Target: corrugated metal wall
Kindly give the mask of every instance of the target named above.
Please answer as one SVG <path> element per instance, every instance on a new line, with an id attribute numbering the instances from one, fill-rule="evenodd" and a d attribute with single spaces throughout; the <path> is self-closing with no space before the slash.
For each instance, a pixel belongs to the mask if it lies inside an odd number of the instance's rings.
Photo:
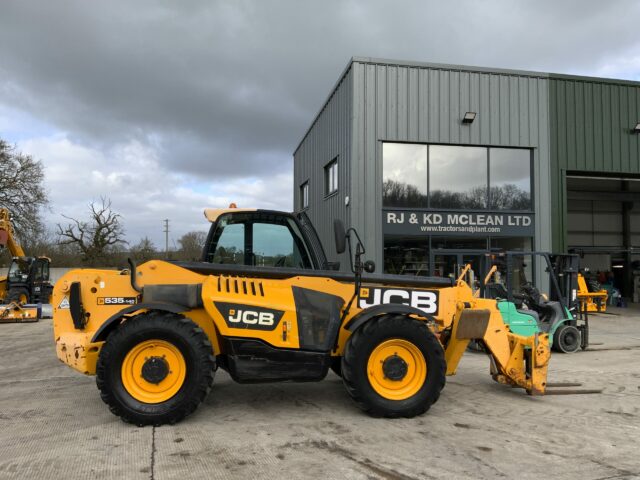
<path id="1" fill-rule="evenodd" d="M 567 207 L 565 183 L 566 172 L 640 174 L 640 135 L 631 134 L 630 130 L 640 121 L 640 86 L 636 83 L 562 77 L 550 75 L 549 83 L 552 181 L 554 195 L 552 199 L 553 209 L 554 249 L 563 250 L 567 247 L 566 227 L 567 223 Z"/>
<path id="2" fill-rule="evenodd" d="M 343 269 L 348 269 L 348 255 L 336 256 L 333 232 L 333 220 L 337 218 L 342 219 L 346 226 L 350 226 L 349 210 L 345 205 L 345 197 L 349 195 L 350 175 L 350 143 L 352 127 L 352 75 L 349 67 L 324 105 L 303 139 L 294 154 L 294 210 L 301 211 L 300 185 L 309 180 L 309 206 L 307 213 L 315 226 L 330 261 L 340 261 Z M 325 198 L 324 167 L 337 156 L 338 162 L 338 192 Z"/>
<path id="3" fill-rule="evenodd" d="M 383 238 L 381 217 L 382 199 L 382 141 L 396 141 L 469 145 L 530 147 L 534 149 L 534 165 L 536 229 L 537 235 L 535 249 L 550 249 L 550 235 L 549 178 L 548 84 L 545 76 L 480 71 L 459 67 L 439 67 L 359 61 L 354 61 L 352 66 L 354 119 L 352 148 L 351 213 L 352 225 L 362 232 L 369 252 L 378 265 L 382 265 Z M 470 126 L 460 123 L 466 111 L 478 112 L 478 116 Z"/>

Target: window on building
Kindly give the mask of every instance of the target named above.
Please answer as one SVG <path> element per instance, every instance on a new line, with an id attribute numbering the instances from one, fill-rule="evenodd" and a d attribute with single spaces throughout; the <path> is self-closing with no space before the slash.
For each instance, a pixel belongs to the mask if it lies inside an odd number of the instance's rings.
<path id="1" fill-rule="evenodd" d="M 383 205 L 389 207 L 427 207 L 427 146 L 415 144 L 383 143 Z"/>
<path id="2" fill-rule="evenodd" d="M 531 196 L 532 188 L 532 170 L 531 149 L 497 148 L 439 145 L 409 144 L 385 142 L 383 146 L 383 207 L 402 208 L 463 209 L 479 209 L 529 211 L 533 209 Z"/>
<path id="3" fill-rule="evenodd" d="M 325 195 L 329 195 L 332 194 L 338 190 L 338 162 L 336 158 L 324 167 L 325 173 Z"/>
<path id="4" fill-rule="evenodd" d="M 508 250 L 513 251 L 532 251 L 532 238 L 528 237 L 492 237 L 490 240 L 490 244 L 492 249 Z"/>
<path id="5" fill-rule="evenodd" d="M 429 207 L 434 208 L 459 209 L 486 209 L 488 204 L 487 185 L 488 185 L 487 148 L 432 145 L 429 149 Z"/>
<path id="6" fill-rule="evenodd" d="M 483 237 L 447 237 L 431 236 L 432 270 L 432 274 L 439 277 L 457 279 L 467 265 L 471 265 L 466 281 L 471 282 L 475 287 L 477 278 L 482 275 L 482 260 L 487 248 L 487 239 Z"/>
<path id="7" fill-rule="evenodd" d="M 429 275 L 429 260 L 428 237 L 422 238 L 409 238 L 386 235 L 384 241 L 384 272 L 392 274 L 427 276 Z"/>
<path id="8" fill-rule="evenodd" d="M 309 207 L 309 183 L 308 181 L 303 183 L 300 187 L 300 197 L 301 209 L 305 209 Z"/>
<path id="9" fill-rule="evenodd" d="M 448 237 L 433 236 L 431 239 L 431 246 L 435 249 L 454 249 L 477 250 L 487 250 L 487 237 L 466 237 L 462 236 Z"/>
<path id="10" fill-rule="evenodd" d="M 491 148 L 489 153 L 490 163 L 490 208 L 496 210 L 531 210 L 531 152 L 527 149 L 495 148 Z"/>

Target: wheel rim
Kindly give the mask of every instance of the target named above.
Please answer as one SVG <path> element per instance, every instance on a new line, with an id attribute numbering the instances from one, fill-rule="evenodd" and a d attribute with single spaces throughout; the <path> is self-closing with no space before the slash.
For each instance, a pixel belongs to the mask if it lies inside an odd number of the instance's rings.
<path id="1" fill-rule="evenodd" d="M 186 363 L 182 354 L 178 348 L 167 341 L 154 339 L 142 342 L 133 347 L 126 355 L 121 368 L 121 376 L 123 385 L 128 393 L 137 400 L 144 403 L 154 404 L 161 403 L 170 399 L 178 392 L 184 383 L 186 375 Z"/>
<path id="2" fill-rule="evenodd" d="M 379 344 L 370 354 L 367 366 L 368 380 L 374 391 L 384 398 L 392 400 L 405 400 L 416 394 L 424 384 L 427 374 L 427 366 L 423 353 L 412 343 L 403 339 L 391 339 Z"/>
<path id="3" fill-rule="evenodd" d="M 27 302 L 27 295 L 23 293 L 21 293 L 18 298 L 18 302 L 21 304 L 26 304 Z"/>

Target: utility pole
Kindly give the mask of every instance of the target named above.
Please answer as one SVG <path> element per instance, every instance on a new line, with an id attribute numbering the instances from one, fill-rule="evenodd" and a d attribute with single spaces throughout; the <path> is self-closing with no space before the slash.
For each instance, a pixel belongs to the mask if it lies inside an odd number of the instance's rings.
<path id="1" fill-rule="evenodd" d="M 164 224 L 165 242 L 165 258 L 168 259 L 169 257 L 169 219 L 165 219 L 163 220 Z"/>

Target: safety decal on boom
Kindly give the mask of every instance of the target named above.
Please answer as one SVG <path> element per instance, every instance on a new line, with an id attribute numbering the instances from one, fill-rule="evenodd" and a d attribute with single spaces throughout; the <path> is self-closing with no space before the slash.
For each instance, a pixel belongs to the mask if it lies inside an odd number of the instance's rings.
<path id="1" fill-rule="evenodd" d="M 438 313 L 438 291 L 413 290 L 394 288 L 361 288 L 360 293 L 359 308 L 363 309 L 382 304 L 404 304 L 421 310 L 428 314 L 435 315 Z"/>
<path id="2" fill-rule="evenodd" d="M 284 313 L 283 311 L 254 306 L 222 302 L 214 302 L 215 306 L 223 317 L 226 323 L 229 328 L 240 328 L 257 330 L 272 331 L 276 328 Z"/>
<path id="3" fill-rule="evenodd" d="M 69 300 L 67 296 L 64 296 L 58 306 L 58 309 L 69 309 L 70 307 L 70 305 Z"/>

